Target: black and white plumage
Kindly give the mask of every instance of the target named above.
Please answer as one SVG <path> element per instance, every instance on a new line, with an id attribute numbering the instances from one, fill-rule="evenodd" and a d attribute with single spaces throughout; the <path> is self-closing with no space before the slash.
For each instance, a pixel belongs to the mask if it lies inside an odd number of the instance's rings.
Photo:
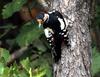
<path id="1" fill-rule="evenodd" d="M 57 11 L 51 11 L 53 12 L 43 13 L 43 12 L 38 14 L 36 18 L 39 24 L 39 28 L 41 25 L 42 24 L 43 24 L 44 32 L 47 39 L 52 48 L 53 52 L 54 50 L 53 54 L 55 61 L 55 62 L 59 61 L 59 60 L 61 57 L 61 45 L 63 40 L 66 40 L 67 37 L 66 32 L 67 34 L 66 25 L 64 19 L 61 13 Z"/>

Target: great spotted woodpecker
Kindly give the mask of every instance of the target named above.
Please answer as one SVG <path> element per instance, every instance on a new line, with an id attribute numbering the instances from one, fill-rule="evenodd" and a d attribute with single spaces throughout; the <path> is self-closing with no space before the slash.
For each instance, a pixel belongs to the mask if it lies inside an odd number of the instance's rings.
<path id="1" fill-rule="evenodd" d="M 45 13 L 43 12 L 39 13 L 36 17 L 37 22 L 39 23 L 39 27 L 41 27 L 43 25 L 45 35 L 53 51 L 53 54 L 55 62 L 58 62 L 61 57 L 61 45 L 63 40 L 66 40 L 67 36 L 66 32 L 67 34 L 66 24 L 63 17 L 61 13 L 57 11 L 53 11 L 51 12 Z"/>

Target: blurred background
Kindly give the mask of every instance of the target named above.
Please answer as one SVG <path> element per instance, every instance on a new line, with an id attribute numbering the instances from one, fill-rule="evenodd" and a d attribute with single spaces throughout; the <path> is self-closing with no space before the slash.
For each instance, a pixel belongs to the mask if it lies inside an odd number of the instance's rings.
<path id="1" fill-rule="evenodd" d="M 44 12 L 48 11 L 48 8 L 50 4 L 48 1 L 44 2 L 44 0 L 0 0 L 0 77 L 52 77 L 52 60 L 50 52 L 50 47 L 47 42 L 43 32 L 43 29 L 39 29 L 37 24 L 35 21 L 35 17 L 40 11 L 44 11 Z M 92 67 L 91 69 L 93 77 L 100 77 L 100 0 L 96 0 L 94 20 L 92 20 L 92 26 L 89 26 L 90 32 L 92 39 Z"/>

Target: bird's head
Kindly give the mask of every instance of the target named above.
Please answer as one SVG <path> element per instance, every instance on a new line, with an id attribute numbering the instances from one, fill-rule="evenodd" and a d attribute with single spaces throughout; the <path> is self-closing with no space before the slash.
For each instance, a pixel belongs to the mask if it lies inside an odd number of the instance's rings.
<path id="1" fill-rule="evenodd" d="M 36 17 L 36 19 L 39 25 L 39 29 L 43 24 L 49 17 L 50 16 L 46 13 L 43 12 L 39 13 Z"/>

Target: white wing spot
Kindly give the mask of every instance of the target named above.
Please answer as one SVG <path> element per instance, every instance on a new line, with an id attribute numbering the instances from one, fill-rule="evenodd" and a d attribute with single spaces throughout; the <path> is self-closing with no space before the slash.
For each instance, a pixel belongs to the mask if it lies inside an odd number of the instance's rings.
<path id="1" fill-rule="evenodd" d="M 52 41 L 55 39 L 51 38 Z"/>
<path id="2" fill-rule="evenodd" d="M 51 40 L 48 41 L 51 42 Z"/>
<path id="3" fill-rule="evenodd" d="M 64 33 L 63 33 L 60 35 L 64 35 Z"/>
<path id="4" fill-rule="evenodd" d="M 51 46 L 53 44 L 48 44 Z"/>
<path id="5" fill-rule="evenodd" d="M 64 35 L 64 37 L 67 37 L 67 35 Z"/>

